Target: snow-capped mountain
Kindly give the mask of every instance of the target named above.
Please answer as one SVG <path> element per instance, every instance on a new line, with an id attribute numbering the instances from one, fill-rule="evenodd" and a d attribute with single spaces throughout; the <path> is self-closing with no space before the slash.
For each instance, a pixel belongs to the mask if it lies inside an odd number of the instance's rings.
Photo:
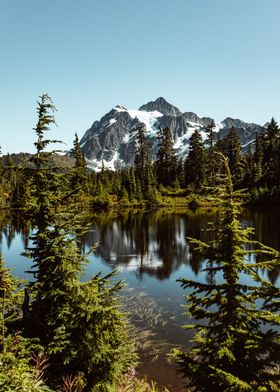
<path id="1" fill-rule="evenodd" d="M 130 164 L 134 161 L 135 141 L 138 126 L 143 122 L 146 127 L 146 134 L 150 138 L 152 149 L 150 158 L 154 159 L 156 155 L 157 145 L 156 135 L 158 127 L 169 127 L 173 135 L 174 147 L 177 155 L 184 158 L 187 154 L 189 143 L 189 139 L 193 132 L 197 129 L 201 132 L 202 137 L 205 141 L 206 136 L 205 132 L 206 126 L 214 122 L 215 126 L 214 130 L 219 137 L 224 137 L 231 127 L 235 127 L 239 132 L 242 145 L 246 147 L 254 140 L 256 132 L 260 130 L 262 126 L 255 124 L 249 124 L 237 119 L 227 118 L 220 123 L 209 117 L 200 117 L 196 114 L 192 112 L 188 112 L 182 113 L 179 109 L 167 102 L 164 98 L 160 97 L 154 101 L 149 102 L 141 107 L 137 110 L 128 109 L 122 106 L 117 106 L 99 120 L 101 121 L 95 121 L 89 130 L 87 130 L 81 140 L 81 147 L 84 152 L 88 165 L 93 169 L 98 170 L 103 166 L 114 170 Z"/>

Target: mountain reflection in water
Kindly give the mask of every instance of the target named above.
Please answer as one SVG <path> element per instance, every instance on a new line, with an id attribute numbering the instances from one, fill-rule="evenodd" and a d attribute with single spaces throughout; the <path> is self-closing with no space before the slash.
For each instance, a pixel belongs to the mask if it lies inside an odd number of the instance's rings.
<path id="1" fill-rule="evenodd" d="M 157 381 L 159 385 L 168 385 L 173 392 L 182 392 L 182 382 L 176 372 L 176 368 L 168 365 L 165 359 L 172 347 L 180 345 L 188 346 L 192 333 L 181 328 L 184 324 L 192 322 L 183 312 L 184 296 L 189 292 L 182 289 L 176 279 L 182 277 L 202 281 L 222 278 L 207 275 L 203 270 L 204 261 L 192 252 L 192 247 L 186 237 L 196 238 L 205 241 L 212 239 L 213 233 L 207 229 L 209 223 L 219 220 L 219 213 L 194 213 L 188 215 L 184 213 L 167 213 L 162 210 L 150 212 L 126 210 L 122 212 L 111 211 L 93 214 L 83 224 L 89 228 L 78 240 L 82 252 L 88 251 L 93 245 L 97 244 L 95 251 L 88 257 L 89 261 L 85 274 L 86 279 L 92 275 L 101 271 L 104 275 L 113 269 L 119 272 L 116 279 L 124 279 L 128 286 L 123 293 L 123 304 L 127 302 L 131 320 L 138 329 L 153 336 L 149 344 L 154 350 L 144 350 L 141 354 L 142 363 L 139 369 L 140 376 L 148 376 Z M 0 245 L 6 265 L 13 269 L 13 273 L 21 278 L 31 279 L 32 275 L 26 274 L 33 262 L 20 255 L 27 246 L 32 246 L 29 235 L 35 229 L 29 219 L 20 214 L 12 214 L 2 212 L 0 216 Z M 255 239 L 280 250 L 280 210 L 266 210 L 244 211 L 242 215 L 242 223 L 244 227 L 251 226 L 255 227 Z M 268 272 L 262 271 L 275 284 L 280 273 L 279 268 Z M 247 279 L 244 275 L 240 279 Z M 256 260 L 252 255 L 252 261 Z"/>
<path id="2" fill-rule="evenodd" d="M 188 215 L 184 213 L 166 213 L 163 209 L 153 212 L 128 210 L 123 212 L 101 212 L 90 217 L 86 222 L 89 226 L 89 231 L 79 238 L 83 252 L 97 243 L 94 256 L 101 259 L 114 269 L 120 272 L 127 271 L 134 272 L 140 279 L 145 275 L 154 276 L 159 280 L 170 279 L 171 275 L 183 265 L 189 266 L 195 275 L 199 275 L 203 265 L 203 260 L 193 253 L 187 237 L 196 238 L 205 241 L 210 240 L 213 233 L 207 229 L 209 222 L 218 221 L 218 213 L 196 213 Z M 255 227 L 255 239 L 275 248 L 280 249 L 280 211 L 274 209 L 266 210 L 251 211 L 247 210 L 242 214 L 242 225 Z M 21 241 L 21 252 L 28 244 L 28 239 L 32 226 L 30 221 L 20 214 L 9 214 L 2 212 L 0 220 L 0 242 L 5 239 L 7 248 L 13 248 L 13 240 Z M 277 279 L 279 274 L 279 268 L 268 272 L 269 279 L 274 283 Z"/>
<path id="3" fill-rule="evenodd" d="M 115 269 L 122 271 L 126 270 L 133 271 L 140 277 L 144 274 L 155 276 L 159 280 L 170 278 L 171 274 L 182 265 L 189 265 L 194 273 L 198 275 L 202 268 L 203 260 L 193 253 L 187 237 L 196 238 L 207 242 L 214 235 L 208 230 L 209 222 L 218 221 L 218 213 L 200 213 L 188 215 L 181 213 L 167 213 L 161 210 L 153 212 L 141 212 L 129 211 L 117 214 L 103 213 L 95 216 L 90 225 L 90 231 L 80 239 L 85 250 L 98 243 L 95 253 Z M 246 211 L 243 215 L 242 225 L 255 227 L 256 239 L 268 245 L 280 249 L 280 222 L 275 212 L 263 211 L 256 212 Z M 269 271 L 269 279 L 275 283 L 280 270 Z"/>

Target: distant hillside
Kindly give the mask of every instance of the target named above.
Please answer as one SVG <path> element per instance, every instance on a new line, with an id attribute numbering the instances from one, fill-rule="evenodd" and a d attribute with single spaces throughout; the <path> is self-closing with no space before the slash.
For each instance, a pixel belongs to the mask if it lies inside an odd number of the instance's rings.
<path id="1" fill-rule="evenodd" d="M 10 158 L 15 165 L 19 165 L 23 167 L 31 167 L 34 165 L 29 161 L 33 154 L 27 153 L 14 153 L 10 154 L 4 155 L 3 154 L 2 161 L 4 164 L 8 161 L 6 160 Z M 51 165 L 54 167 L 56 166 L 69 167 L 73 166 L 74 162 L 74 161 L 69 155 L 65 154 L 53 154 L 50 158 Z"/>

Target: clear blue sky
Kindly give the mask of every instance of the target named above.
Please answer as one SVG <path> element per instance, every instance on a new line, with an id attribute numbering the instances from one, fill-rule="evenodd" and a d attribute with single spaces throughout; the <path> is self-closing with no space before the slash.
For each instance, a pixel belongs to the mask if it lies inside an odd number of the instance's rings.
<path id="1" fill-rule="evenodd" d="M 211 116 L 220 121 L 228 116 L 262 124 L 274 117 L 280 121 L 280 0 L 69 0 L 0 0 L 0 143 L 3 152 L 34 151 L 33 144 L 35 137 L 33 129 L 36 123 L 36 98 L 45 91 L 52 97 L 57 108 L 56 120 L 58 125 L 48 136 L 65 141 L 70 148 L 76 131 L 81 138 L 90 125 L 117 104 L 134 108 L 162 96 L 183 111 L 193 111 L 201 115 Z"/>

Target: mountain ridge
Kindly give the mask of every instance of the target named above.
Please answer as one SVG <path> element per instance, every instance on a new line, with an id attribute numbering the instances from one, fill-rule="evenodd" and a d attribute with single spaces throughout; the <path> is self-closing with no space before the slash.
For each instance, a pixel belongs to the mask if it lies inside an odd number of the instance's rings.
<path id="1" fill-rule="evenodd" d="M 100 170 L 102 166 L 113 170 L 130 165 L 134 162 L 135 138 L 137 128 L 141 123 L 145 124 L 147 136 L 151 139 L 151 159 L 155 159 L 157 149 L 156 136 L 158 127 L 169 127 L 173 136 L 175 152 L 178 157 L 184 158 L 188 151 L 189 139 L 195 129 L 198 129 L 203 139 L 206 139 L 205 129 L 211 122 L 215 124 L 214 130 L 217 137 L 223 138 L 227 133 L 231 127 L 235 127 L 239 134 L 241 142 L 244 148 L 253 142 L 255 138 L 255 134 L 261 130 L 263 126 L 253 123 L 247 123 L 239 119 L 234 119 L 231 117 L 226 117 L 222 122 L 218 122 L 210 117 L 201 117 L 193 112 L 182 112 L 175 106 L 171 104 L 162 97 L 160 97 L 155 100 L 140 106 L 139 109 L 128 109 L 124 106 L 118 105 L 113 108 L 98 121 L 94 121 L 92 125 L 85 133 L 81 140 L 80 144 L 83 151 L 89 167 L 95 170 Z"/>

